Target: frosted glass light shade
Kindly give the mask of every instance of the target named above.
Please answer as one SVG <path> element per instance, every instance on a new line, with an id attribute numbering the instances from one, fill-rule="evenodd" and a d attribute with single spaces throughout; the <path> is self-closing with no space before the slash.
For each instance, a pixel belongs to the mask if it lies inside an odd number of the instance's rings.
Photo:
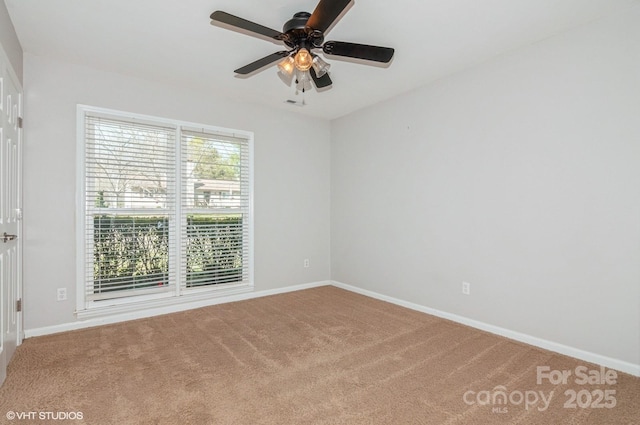
<path id="1" fill-rule="evenodd" d="M 290 56 L 288 56 L 280 62 L 277 65 L 280 71 L 287 75 L 291 75 L 293 73 L 294 69 L 295 62 L 293 58 Z"/>
<path id="2" fill-rule="evenodd" d="M 312 66 L 315 72 L 317 77 L 321 77 L 325 75 L 328 71 L 331 65 L 327 63 L 318 56 L 314 56 Z"/>

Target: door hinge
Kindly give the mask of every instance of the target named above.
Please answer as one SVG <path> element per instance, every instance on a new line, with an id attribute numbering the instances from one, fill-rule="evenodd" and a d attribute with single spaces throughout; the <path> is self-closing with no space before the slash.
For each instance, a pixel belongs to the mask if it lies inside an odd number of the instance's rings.
<path id="1" fill-rule="evenodd" d="M 21 312 L 22 310 L 22 301 L 23 300 L 19 299 L 17 300 L 16 301 L 16 312 Z"/>
<path id="2" fill-rule="evenodd" d="M 17 120 L 18 128 L 22 129 L 23 127 L 23 119 L 22 117 L 18 117 Z"/>

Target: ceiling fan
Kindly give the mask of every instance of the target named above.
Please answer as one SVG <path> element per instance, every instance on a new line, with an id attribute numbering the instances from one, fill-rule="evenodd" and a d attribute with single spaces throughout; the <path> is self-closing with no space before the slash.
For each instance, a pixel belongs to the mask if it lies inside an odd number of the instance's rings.
<path id="1" fill-rule="evenodd" d="M 290 76 L 297 71 L 304 79 L 308 73 L 318 89 L 330 86 L 332 82 L 327 72 L 330 66 L 312 51 L 319 48 L 326 54 L 366 60 L 384 63 L 390 62 L 394 54 L 393 48 L 375 46 L 337 41 L 324 41 L 325 33 L 352 0 L 320 0 L 313 13 L 303 12 L 294 13 L 293 18 L 284 24 L 282 32 L 266 27 L 222 11 L 214 11 L 210 17 L 213 21 L 218 22 L 284 43 L 290 49 L 276 52 L 235 70 L 237 74 L 246 75 L 279 61 L 278 68 L 282 73 Z"/>

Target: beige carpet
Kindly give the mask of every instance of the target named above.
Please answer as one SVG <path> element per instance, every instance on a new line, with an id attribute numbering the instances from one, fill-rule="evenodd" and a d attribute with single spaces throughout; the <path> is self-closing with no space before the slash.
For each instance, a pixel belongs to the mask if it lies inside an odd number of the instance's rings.
<path id="1" fill-rule="evenodd" d="M 575 367 L 600 370 L 596 366 L 433 317 L 332 287 L 320 288 L 204 308 L 181 313 L 25 340 L 10 364 L 7 379 L 0 391 L 0 423 L 169 424 L 605 424 L 640 424 L 640 379 L 618 372 L 615 384 L 575 384 Z M 537 366 L 548 366 L 550 371 L 573 371 L 566 384 L 537 383 Z M 575 408 L 565 408 L 573 390 L 578 395 Z M 32 420 L 5 419 L 12 415 L 32 414 Z M 540 395 L 550 400 L 546 408 Z M 505 391 L 506 400 L 497 393 Z M 76 420 L 54 420 L 69 417 Z"/>

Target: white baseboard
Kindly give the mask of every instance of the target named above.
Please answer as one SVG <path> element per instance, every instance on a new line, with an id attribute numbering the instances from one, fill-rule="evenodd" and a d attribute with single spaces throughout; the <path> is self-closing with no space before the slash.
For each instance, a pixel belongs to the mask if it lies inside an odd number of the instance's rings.
<path id="1" fill-rule="evenodd" d="M 67 323 L 56 325 L 30 329 L 25 329 L 24 334 L 25 338 L 40 336 L 80 329 L 150 317 L 214 305 L 245 300 L 296 291 L 317 287 L 331 285 L 331 281 L 320 281 L 267 290 L 246 292 L 202 300 L 192 301 L 160 307 L 155 307 L 133 312 L 121 313 L 108 316 L 94 317 Z"/>
<path id="2" fill-rule="evenodd" d="M 640 376 L 640 364 L 635 364 L 583 350 L 518 332 L 442 311 L 392 297 L 384 295 L 340 282 L 332 281 L 331 284 L 336 287 L 418 311 L 449 320 L 498 335 L 521 342 L 582 360 L 588 362 L 600 365 L 636 376 Z"/>

